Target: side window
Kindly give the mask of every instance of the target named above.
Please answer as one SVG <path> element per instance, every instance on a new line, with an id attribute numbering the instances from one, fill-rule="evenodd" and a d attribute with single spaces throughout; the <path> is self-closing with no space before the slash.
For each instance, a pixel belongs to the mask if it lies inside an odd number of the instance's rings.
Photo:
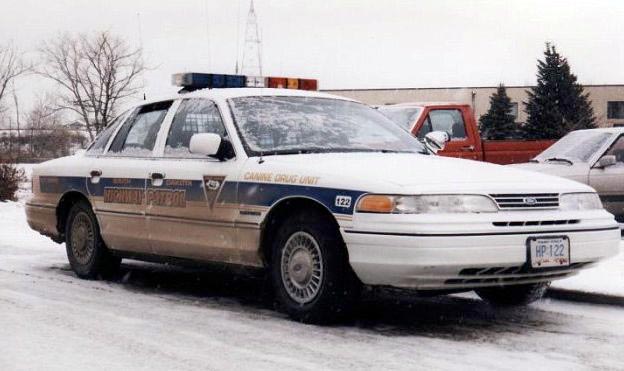
<path id="1" fill-rule="evenodd" d="M 442 109 L 443 110 L 434 110 L 430 111 L 421 128 L 418 134 L 418 138 L 422 139 L 428 133 L 432 131 L 444 131 L 448 133 L 451 140 L 465 140 L 467 136 L 466 133 L 465 124 L 460 110 L 450 109 L 446 110 Z"/>
<path id="2" fill-rule="evenodd" d="M 212 101 L 205 99 L 186 99 L 180 105 L 178 110 L 175 115 L 167 138 L 164 155 L 167 157 L 198 157 L 190 153 L 189 146 L 191 138 L 194 134 L 201 133 L 213 133 L 225 137 L 226 131 L 217 106 Z"/>
<path id="3" fill-rule="evenodd" d="M 621 165 L 624 165 L 624 136 L 620 136 L 604 155 L 613 155 L 616 157 L 616 161 Z"/>
<path id="4" fill-rule="evenodd" d="M 97 155 L 102 154 L 109 140 L 113 134 L 119 126 L 123 122 L 125 117 L 126 117 L 128 113 L 127 111 L 122 114 L 118 116 L 101 132 L 97 136 L 94 141 L 87 150 L 87 155 Z"/>
<path id="5" fill-rule="evenodd" d="M 167 101 L 147 105 L 140 107 L 133 116 L 125 122 L 123 126 L 119 131 L 112 144 L 110 150 L 113 154 L 121 156 L 134 156 L 141 157 L 150 156 L 154 147 L 161 123 L 173 101 Z"/>

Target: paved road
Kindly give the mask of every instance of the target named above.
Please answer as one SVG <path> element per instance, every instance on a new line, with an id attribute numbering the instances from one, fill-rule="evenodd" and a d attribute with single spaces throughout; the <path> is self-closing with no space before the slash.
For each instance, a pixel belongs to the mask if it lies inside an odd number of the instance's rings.
<path id="1" fill-rule="evenodd" d="M 0 369 L 110 369 L 116 367 L 127 369 L 347 369 L 596 369 L 624 369 L 624 308 L 588 305 L 546 299 L 525 309 L 495 311 L 471 295 L 421 299 L 384 293 L 369 295 L 352 321 L 339 326 L 319 327 L 294 323 L 272 309 L 258 280 L 244 278 L 225 272 L 192 270 L 127 261 L 118 280 L 111 281 L 86 281 L 76 278 L 70 270 L 61 247 L 41 247 L 30 239 L 22 245 L 17 237 L 13 246 L 0 238 Z"/>

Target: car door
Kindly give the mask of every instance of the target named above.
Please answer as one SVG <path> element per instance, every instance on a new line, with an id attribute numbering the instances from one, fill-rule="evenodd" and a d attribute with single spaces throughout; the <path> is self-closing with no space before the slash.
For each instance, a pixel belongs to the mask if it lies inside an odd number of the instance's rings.
<path id="1" fill-rule="evenodd" d="M 173 101 L 164 101 L 139 107 L 132 112 L 118 130 L 107 151 L 93 160 L 87 184 L 90 196 L 100 227 L 102 236 L 109 249 L 143 253 L 151 253 L 145 217 L 146 206 L 145 199 L 146 184 L 153 157 L 153 152 L 158 132 Z"/>
<path id="2" fill-rule="evenodd" d="M 246 263 L 249 258 L 237 249 L 237 231 L 234 220 L 239 216 L 238 209 L 219 204 L 218 199 L 225 182 L 234 177 L 241 168 L 240 162 L 232 153 L 229 159 L 222 161 L 215 158 L 194 154 L 189 151 L 190 138 L 196 133 L 216 133 L 227 141 L 229 136 L 217 105 L 209 99 L 201 98 L 182 99 L 169 127 L 162 130 L 161 134 L 162 140 L 160 144 L 162 151 L 157 161 L 151 163 L 150 171 L 160 177 L 148 179 L 146 197 L 147 205 L 148 227 L 153 252 L 159 255 L 202 260 L 236 263 Z"/>
<path id="3" fill-rule="evenodd" d="M 605 208 L 613 214 L 621 218 L 624 216 L 624 136 L 619 136 L 609 148 L 605 151 L 601 157 L 607 155 L 612 155 L 616 157 L 616 164 L 604 168 L 600 168 L 595 165 L 591 168 L 589 176 L 589 183 L 599 194 Z"/>
<path id="4" fill-rule="evenodd" d="M 464 158 L 469 159 L 477 159 L 476 146 L 474 145 L 476 138 L 472 138 L 472 132 L 466 126 L 462 110 L 458 108 L 432 108 L 421 118 L 414 128 L 414 132 L 417 137 L 422 140 L 426 134 L 432 131 L 443 131 L 448 133 L 450 140 L 447 144 L 444 150 L 439 152 L 440 155 Z"/>

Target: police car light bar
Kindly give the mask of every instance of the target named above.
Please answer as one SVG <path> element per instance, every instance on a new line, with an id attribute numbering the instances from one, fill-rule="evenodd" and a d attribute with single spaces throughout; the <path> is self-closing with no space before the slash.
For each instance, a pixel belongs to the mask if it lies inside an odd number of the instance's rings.
<path id="1" fill-rule="evenodd" d="M 252 76 L 221 74 L 193 73 L 178 73 L 171 76 L 173 85 L 182 87 L 181 93 L 208 88 L 231 88 L 254 87 L 262 88 L 266 87 L 271 88 L 280 88 L 306 90 L 318 90 L 318 81 L 315 79 L 306 79 L 279 77 L 272 77 Z"/>

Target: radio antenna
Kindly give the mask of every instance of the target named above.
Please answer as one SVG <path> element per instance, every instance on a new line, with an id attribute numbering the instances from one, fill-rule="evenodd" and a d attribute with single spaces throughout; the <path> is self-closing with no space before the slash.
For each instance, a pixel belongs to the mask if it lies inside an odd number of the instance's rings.
<path id="1" fill-rule="evenodd" d="M 240 45 L 240 0 L 238 0 L 237 4 L 236 23 L 236 59 L 235 70 L 235 74 L 239 74 L 239 67 Z"/>
<path id="2" fill-rule="evenodd" d="M 140 12 L 137 12 L 137 22 L 139 41 L 139 46 L 141 51 L 141 55 L 143 55 L 144 51 L 143 47 L 142 30 Z M 145 85 L 146 83 L 145 79 L 144 74 L 141 74 L 142 78 L 142 86 L 145 90 Z M 143 95 L 143 100 L 146 100 L 146 92 L 144 90 Z"/>
<path id="3" fill-rule="evenodd" d="M 208 70 L 211 71 L 212 69 L 212 54 L 211 49 L 210 28 L 210 21 L 209 23 L 210 17 L 208 1 L 209 0 L 204 1 L 204 6 L 206 21 L 205 19 L 206 25 L 207 49 L 208 59 L 207 57 L 208 66 Z"/>

